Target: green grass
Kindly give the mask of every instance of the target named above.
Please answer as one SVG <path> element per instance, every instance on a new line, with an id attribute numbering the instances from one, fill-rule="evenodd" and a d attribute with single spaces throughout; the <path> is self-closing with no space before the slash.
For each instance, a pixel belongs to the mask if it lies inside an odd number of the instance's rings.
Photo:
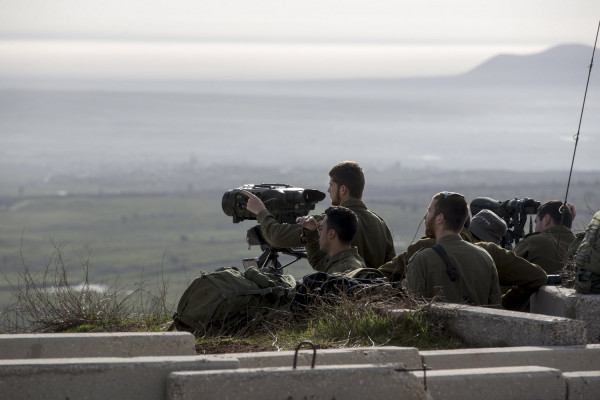
<path id="1" fill-rule="evenodd" d="M 310 341 L 318 348 L 338 348 L 384 346 L 416 347 L 420 349 L 444 349 L 461 348 L 465 346 L 459 339 L 449 336 L 443 331 L 443 327 L 428 318 L 426 305 L 410 306 L 414 308 L 403 316 L 394 316 L 387 311 L 396 308 L 404 308 L 408 306 L 403 301 L 378 298 L 359 299 L 340 298 L 335 305 L 322 304 L 314 308 L 311 314 L 299 321 L 294 319 L 285 312 L 278 312 L 268 318 L 254 320 L 246 327 L 232 335 L 226 337 L 210 335 L 196 338 L 197 353 L 211 353 L 294 350 L 302 341 Z"/>

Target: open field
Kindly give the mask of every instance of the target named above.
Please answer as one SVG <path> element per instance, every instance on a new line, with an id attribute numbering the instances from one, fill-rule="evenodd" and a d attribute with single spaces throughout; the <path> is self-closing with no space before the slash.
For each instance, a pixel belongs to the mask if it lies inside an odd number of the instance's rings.
<path id="1" fill-rule="evenodd" d="M 127 286 L 163 278 L 169 282 L 170 299 L 174 303 L 192 278 L 202 271 L 210 271 L 223 266 L 241 266 L 241 259 L 260 255 L 260 247 L 249 249 L 245 241 L 247 231 L 256 221 L 243 221 L 235 225 L 221 210 L 221 196 L 227 189 L 251 182 L 284 182 L 326 191 L 326 172 L 307 170 L 293 172 L 246 170 L 220 175 L 214 171 L 196 172 L 194 185 L 190 187 L 191 173 L 169 174 L 150 171 L 133 176 L 122 177 L 118 174 L 79 181 L 66 175 L 46 183 L 42 191 L 23 184 L 22 195 L 6 195 L 10 191 L 5 184 L 1 189 L 4 195 L 0 200 L 0 267 L 3 277 L 15 282 L 17 273 L 24 264 L 34 271 L 43 269 L 57 246 L 61 247 L 74 276 L 82 272 L 82 264 L 88 265 L 92 283 L 118 279 L 120 284 Z M 403 251 L 415 235 L 421 236 L 424 228 L 419 223 L 432 194 L 442 190 L 453 190 L 463 193 L 469 200 L 483 195 L 499 200 L 528 197 L 541 201 L 564 197 L 563 173 L 537 173 L 510 175 L 499 172 L 478 172 L 470 173 L 435 170 L 398 170 L 367 171 L 367 189 L 363 200 L 386 220 L 394 235 L 397 252 Z M 581 230 L 600 206 L 600 177 L 596 172 L 576 173 L 570 188 L 569 200 L 576 205 L 578 213 L 573 230 Z M 286 270 L 298 278 L 311 271 L 305 260 L 301 260 Z M 9 301 L 7 281 L 2 278 L 0 302 L 3 306 Z M 316 206 L 315 213 L 321 212 L 328 203 L 328 198 Z M 313 179 L 313 185 L 297 184 Z M 108 182 L 111 186 L 102 186 L 97 182 Z M 149 175 L 155 179 L 149 184 Z"/>

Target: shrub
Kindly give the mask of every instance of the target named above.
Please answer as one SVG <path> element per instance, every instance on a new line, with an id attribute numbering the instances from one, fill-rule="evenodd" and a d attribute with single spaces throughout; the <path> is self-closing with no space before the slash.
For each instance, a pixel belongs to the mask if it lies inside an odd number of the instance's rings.
<path id="1" fill-rule="evenodd" d="M 160 325 L 169 321 L 170 317 L 166 303 L 167 285 L 164 280 L 158 280 L 153 292 L 149 290 L 147 282 L 143 281 L 133 289 L 121 288 L 116 277 L 112 282 L 91 283 L 89 277 L 89 257 L 80 259 L 81 263 L 80 280 L 77 284 L 72 276 L 76 275 L 66 263 L 63 257 L 65 244 L 57 245 L 53 243 L 54 251 L 43 269 L 35 273 L 25 262 L 21 255 L 21 268 L 17 274 L 17 282 L 13 283 L 7 278 L 12 294 L 12 301 L 4 312 L 4 330 L 12 333 L 25 332 L 107 331 L 148 330 L 156 330 Z"/>

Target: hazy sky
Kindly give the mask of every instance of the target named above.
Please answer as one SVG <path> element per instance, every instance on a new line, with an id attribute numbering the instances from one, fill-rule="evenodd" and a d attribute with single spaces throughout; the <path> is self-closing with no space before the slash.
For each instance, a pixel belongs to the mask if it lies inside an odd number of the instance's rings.
<path id="1" fill-rule="evenodd" d="M 532 53 L 558 44 L 573 43 L 592 45 L 600 17 L 600 0 L 460 0 L 456 1 L 438 0 L 407 1 L 389 0 L 307 0 L 299 1 L 277 0 L 175 0 L 171 1 L 77 0 L 0 0 L 0 76 L 44 76 L 170 78 L 215 78 L 219 79 L 260 78 L 327 78 L 444 75 L 464 72 L 497 53 Z"/>

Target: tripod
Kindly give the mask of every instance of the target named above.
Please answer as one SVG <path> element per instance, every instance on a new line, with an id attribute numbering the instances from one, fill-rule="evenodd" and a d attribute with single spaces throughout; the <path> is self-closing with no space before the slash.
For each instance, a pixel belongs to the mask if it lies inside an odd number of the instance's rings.
<path id="1" fill-rule="evenodd" d="M 256 225 L 247 231 L 247 242 L 249 246 L 254 245 L 260 245 L 261 249 L 263 252 L 258 258 L 248 258 L 243 260 L 243 264 L 246 269 L 251 266 L 255 266 L 262 271 L 273 272 L 278 274 L 282 274 L 284 268 L 296 262 L 302 258 L 307 258 L 305 247 L 291 248 L 276 248 L 269 245 L 264 238 L 260 230 L 260 226 Z M 280 253 L 294 257 L 295 258 L 283 266 L 279 261 L 279 257 Z"/>

